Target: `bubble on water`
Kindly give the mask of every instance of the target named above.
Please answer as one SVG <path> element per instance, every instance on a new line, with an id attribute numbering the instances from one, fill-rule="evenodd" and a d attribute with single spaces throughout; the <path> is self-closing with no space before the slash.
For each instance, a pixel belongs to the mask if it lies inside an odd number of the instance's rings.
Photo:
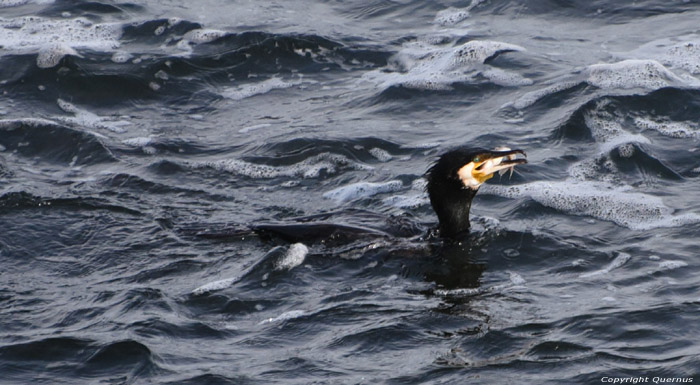
<path id="1" fill-rule="evenodd" d="M 622 145 L 617 148 L 618 151 L 618 155 L 623 158 L 631 158 L 635 151 L 635 147 L 631 143 L 627 143 Z"/>
<path id="2" fill-rule="evenodd" d="M 398 191 L 403 188 L 403 182 L 395 180 L 381 183 L 361 182 L 339 187 L 323 194 L 324 198 L 331 199 L 340 202 L 352 201 L 361 198 L 365 198 L 384 193 Z"/>
<path id="3" fill-rule="evenodd" d="M 133 56 L 129 53 L 124 51 L 117 51 L 112 55 L 111 60 L 115 63 L 125 63 L 130 60 Z"/>

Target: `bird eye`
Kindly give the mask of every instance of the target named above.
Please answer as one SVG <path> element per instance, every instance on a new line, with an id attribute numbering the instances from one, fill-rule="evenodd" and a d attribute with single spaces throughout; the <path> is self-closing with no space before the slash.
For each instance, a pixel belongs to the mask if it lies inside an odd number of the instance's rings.
<path id="1" fill-rule="evenodd" d="M 474 157 L 473 160 L 474 162 L 478 162 L 480 161 L 480 157 L 478 156 Z"/>

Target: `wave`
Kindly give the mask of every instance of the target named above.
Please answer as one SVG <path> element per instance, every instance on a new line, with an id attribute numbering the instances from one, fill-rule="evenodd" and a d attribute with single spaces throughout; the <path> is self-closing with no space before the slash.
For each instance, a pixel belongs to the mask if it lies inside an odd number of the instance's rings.
<path id="1" fill-rule="evenodd" d="M 112 153 L 101 141 L 96 135 L 80 130 L 71 128 L 48 120 L 36 119 L 16 119 L 14 120 L 0 120 L 0 143 L 5 149 L 29 158 L 37 158 L 47 162 L 75 165 L 84 165 L 117 161 Z"/>
<path id="2" fill-rule="evenodd" d="M 99 23 L 83 17 L 56 19 L 33 16 L 14 18 L 0 18 L 0 30 L 8 34 L 0 58 L 0 76 L 7 85 L 30 93 L 38 88 L 45 91 L 38 95 L 45 100 L 58 99 L 69 93 L 72 102 L 87 105 L 110 105 L 138 100 L 168 100 L 181 103 L 193 97 L 203 97 L 209 102 L 221 97 L 215 87 L 229 88 L 223 94 L 239 100 L 252 92 L 247 89 L 265 88 L 278 77 L 289 77 L 294 74 L 317 73 L 324 71 L 350 71 L 386 65 L 390 53 L 371 46 L 364 47 L 353 41 L 346 43 L 311 34 L 281 34 L 259 31 L 235 32 L 207 29 L 200 24 L 176 18 L 150 20 L 132 23 Z"/>

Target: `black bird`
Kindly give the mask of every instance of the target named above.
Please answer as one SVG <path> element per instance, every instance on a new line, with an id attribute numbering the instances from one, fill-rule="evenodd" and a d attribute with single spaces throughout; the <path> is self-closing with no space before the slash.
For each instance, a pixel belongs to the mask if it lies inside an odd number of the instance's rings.
<path id="1" fill-rule="evenodd" d="M 444 153 L 426 173 L 427 189 L 431 204 L 438 217 L 439 223 L 438 229 L 439 237 L 447 239 L 457 239 L 468 235 L 470 226 L 469 215 L 472 200 L 480 186 L 497 172 L 503 173 L 512 169 L 517 165 L 527 163 L 524 150 L 513 150 L 503 147 L 490 150 L 479 148 L 460 147 Z M 327 213 L 297 218 L 290 218 L 280 223 L 274 222 L 260 223 L 243 226 L 239 224 L 206 224 L 180 229 L 186 234 L 209 238 L 220 238 L 243 237 L 253 235 L 272 238 L 279 238 L 285 241 L 311 243 L 319 241 L 328 245 L 341 244 L 368 237 L 380 237 L 384 238 L 417 236 L 426 231 L 425 227 L 407 217 L 397 216 L 377 218 L 377 214 L 360 210 L 345 210 L 341 212 Z"/>
<path id="2" fill-rule="evenodd" d="M 498 148 L 494 150 L 463 147 L 455 149 L 443 154 L 435 164 L 426 172 L 427 188 L 431 204 L 438 217 L 440 236 L 446 238 L 456 238 L 468 234 L 470 226 L 469 215 L 472 200 L 476 194 L 480 186 L 497 172 L 504 172 L 510 168 L 511 172 L 516 165 L 527 163 L 524 151 L 518 149 Z M 521 154 L 524 158 L 516 158 L 517 154 Z"/>

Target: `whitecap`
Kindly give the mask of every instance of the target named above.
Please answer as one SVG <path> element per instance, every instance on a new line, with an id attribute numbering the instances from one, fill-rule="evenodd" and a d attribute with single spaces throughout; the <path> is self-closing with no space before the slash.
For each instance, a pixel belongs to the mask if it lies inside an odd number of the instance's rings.
<path id="1" fill-rule="evenodd" d="M 688 224 L 700 222 L 700 215 L 693 213 L 674 215 L 672 209 L 665 205 L 660 197 L 647 194 L 629 191 L 629 188 L 616 186 L 605 182 L 589 181 L 579 181 L 570 179 L 563 181 L 538 181 L 515 186 L 507 186 L 485 185 L 481 187 L 482 193 L 497 195 L 510 198 L 518 198 L 527 197 L 545 206 L 553 208 L 567 214 L 589 216 L 602 220 L 613 222 L 621 226 L 634 230 L 646 230 L 664 227 L 676 227 Z"/>
<path id="2" fill-rule="evenodd" d="M 61 99 L 57 99 L 58 106 L 65 112 L 73 114 L 73 117 L 56 117 L 56 119 L 66 123 L 73 124 L 88 128 L 99 129 L 103 129 L 117 133 L 122 133 L 126 132 L 125 126 L 130 125 L 130 122 L 109 117 L 103 117 L 81 108 L 79 108 L 73 104 Z"/>
<path id="3" fill-rule="evenodd" d="M 228 33 L 224 31 L 217 30 L 211 29 L 195 29 L 191 30 L 184 34 L 183 39 L 189 42 L 197 44 L 209 43 L 227 35 Z"/>
<path id="4" fill-rule="evenodd" d="M 513 272 L 509 272 L 509 278 L 512 284 L 515 285 L 523 285 L 527 282 L 526 281 L 522 276 L 517 273 Z"/>
<path id="5" fill-rule="evenodd" d="M 237 87 L 227 88 L 220 93 L 223 97 L 235 100 L 241 100 L 273 91 L 273 90 L 289 88 L 301 84 L 301 81 L 285 81 L 276 77 L 275 77 L 255 83 L 247 84 Z"/>
<path id="6" fill-rule="evenodd" d="M 40 68 L 51 68 L 56 66 L 64 57 L 69 55 L 81 57 L 73 48 L 65 44 L 53 44 L 42 47 L 39 51 L 37 57 L 37 66 Z"/>
<path id="7" fill-rule="evenodd" d="M 194 295 L 202 295 L 210 292 L 215 291 L 221 290 L 231 286 L 241 278 L 239 277 L 228 278 L 219 280 L 205 284 L 195 289 L 191 292 Z"/>
<path id="8" fill-rule="evenodd" d="M 550 85 L 544 88 L 528 92 L 523 95 L 513 102 L 503 105 L 502 108 L 512 107 L 520 110 L 528 107 L 545 97 L 562 91 L 570 89 L 580 84 L 580 81 L 565 81 Z"/>
<path id="9" fill-rule="evenodd" d="M 3 54 L 37 54 L 37 65 L 41 68 L 50 68 L 56 66 L 65 55 L 80 56 L 76 49 L 89 49 L 95 51 L 108 52 L 120 46 L 119 39 L 122 32 L 121 24 L 96 24 L 85 18 L 54 19 L 35 16 L 27 16 L 14 18 L 0 18 L 0 33 L 2 37 Z"/>
<path id="10" fill-rule="evenodd" d="M 149 137 L 138 137 L 130 138 L 122 140 L 122 144 L 123 143 L 127 145 L 137 147 L 141 147 L 149 145 L 152 143 L 154 138 L 151 136 L 147 136 Z"/>
<path id="11" fill-rule="evenodd" d="M 587 75 L 587 83 L 603 89 L 621 89 L 642 88 L 654 90 L 671 85 L 673 83 L 684 83 L 684 81 L 670 71 L 660 63 L 654 60 L 643 60 L 632 59 L 614 63 L 595 64 L 588 67 L 585 72 Z"/>
<path id="12" fill-rule="evenodd" d="M 511 85 L 516 85 L 524 81 L 520 75 L 508 75 L 504 70 L 495 70 L 489 67 L 483 73 L 478 71 L 486 60 L 500 53 L 514 51 L 525 51 L 523 47 L 503 42 L 473 40 L 462 44 L 450 47 L 434 46 L 421 41 L 406 43 L 398 53 L 391 58 L 395 71 L 378 70 L 367 72 L 362 79 L 377 83 L 384 88 L 399 86 L 416 89 L 435 90 L 452 90 L 452 84 L 471 81 L 480 73 L 484 76 L 489 75 L 498 81 L 502 81 Z"/>
<path id="13" fill-rule="evenodd" d="M 470 15 L 469 9 L 465 8 L 455 8 L 451 7 L 437 12 L 434 20 L 436 24 L 444 26 L 451 26 L 459 23 L 468 18 Z"/>
<path id="14" fill-rule="evenodd" d="M 379 148 L 371 148 L 371 149 L 367 151 L 374 157 L 378 160 L 382 162 L 387 162 L 391 160 L 393 158 L 391 154 L 387 151 L 383 149 Z"/>
<path id="15" fill-rule="evenodd" d="M 259 124 L 245 127 L 238 130 L 239 133 L 246 133 L 260 129 L 272 126 L 272 124 L 268 123 L 263 123 Z"/>
<path id="16" fill-rule="evenodd" d="M 700 138 L 700 131 L 697 130 L 697 125 L 687 122 L 676 122 L 669 119 L 653 119 L 649 117 L 637 117 L 633 120 L 637 126 L 644 129 L 654 130 L 665 136 L 676 138 Z"/>
<path id="17" fill-rule="evenodd" d="M 274 266 L 274 270 L 290 270 L 302 264 L 304 261 L 309 251 L 308 247 L 302 243 L 295 243 L 290 246 L 286 254 L 277 261 Z"/>
<path id="18" fill-rule="evenodd" d="M 688 263 L 678 260 L 669 260 L 667 261 L 663 261 L 659 263 L 659 269 L 662 270 L 672 270 L 688 266 Z"/>
<path id="19" fill-rule="evenodd" d="M 360 182 L 336 188 L 323 194 L 323 198 L 331 199 L 340 202 L 344 202 L 362 198 L 370 197 L 379 194 L 398 191 L 403 188 L 403 182 L 396 180 L 380 183 Z"/>
<path id="20" fill-rule="evenodd" d="M 428 196 L 424 193 L 414 193 L 416 194 L 394 195 L 390 196 L 383 199 L 383 203 L 390 206 L 407 209 L 408 208 L 417 208 L 426 205 L 430 203 Z"/>
<path id="21" fill-rule="evenodd" d="M 344 167 L 357 170 L 372 170 L 371 166 L 364 165 L 353 161 L 344 156 L 330 153 L 321 153 L 296 164 L 287 166 L 274 166 L 252 163 L 236 159 L 229 159 L 205 161 L 188 161 L 184 162 L 185 166 L 195 169 L 202 168 L 211 168 L 217 170 L 245 176 L 253 178 L 266 179 L 280 177 L 290 177 L 313 178 L 319 177 L 322 172 L 330 174 L 336 173 L 340 167 Z"/>
<path id="22" fill-rule="evenodd" d="M 259 323 L 260 325 L 269 323 L 273 323 L 290 320 L 304 316 L 308 313 L 302 310 L 293 310 L 283 313 L 277 317 L 265 319 Z"/>

